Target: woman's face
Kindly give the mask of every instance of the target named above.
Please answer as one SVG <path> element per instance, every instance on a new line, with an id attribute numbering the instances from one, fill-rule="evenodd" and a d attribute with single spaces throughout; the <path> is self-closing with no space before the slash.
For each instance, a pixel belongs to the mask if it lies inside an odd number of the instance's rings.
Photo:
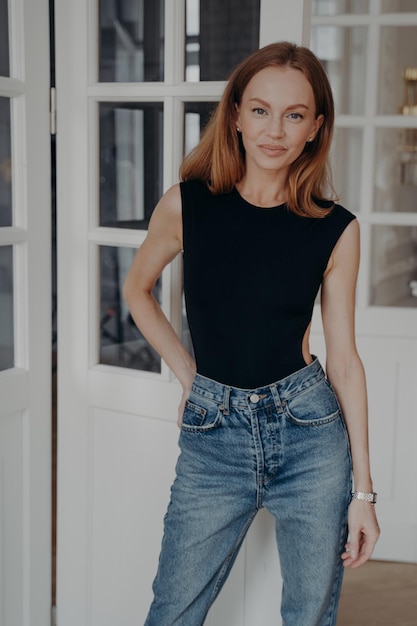
<path id="1" fill-rule="evenodd" d="M 246 173 L 265 171 L 271 172 L 286 171 L 302 152 L 307 141 L 314 139 L 323 121 L 323 116 L 315 117 L 316 106 L 312 87 L 302 71 L 290 68 L 267 67 L 256 74 L 249 82 L 243 94 L 241 102 L 237 108 L 236 126 L 240 129 L 246 154 Z"/>

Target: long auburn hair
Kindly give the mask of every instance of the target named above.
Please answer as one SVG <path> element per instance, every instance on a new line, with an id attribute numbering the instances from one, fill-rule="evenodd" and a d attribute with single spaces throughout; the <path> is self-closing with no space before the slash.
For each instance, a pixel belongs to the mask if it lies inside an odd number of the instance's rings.
<path id="1" fill-rule="evenodd" d="M 207 184 L 213 194 L 229 193 L 245 174 L 245 153 L 241 139 L 236 130 L 236 105 L 240 104 L 244 92 L 252 77 L 266 67 L 291 68 L 302 71 L 312 87 L 316 106 L 316 118 L 322 114 L 325 118 L 313 142 L 307 142 L 302 153 L 290 167 L 288 179 L 288 194 L 287 205 L 290 210 L 299 215 L 313 217 L 322 217 L 331 211 L 335 197 L 329 162 L 329 153 L 333 134 L 334 120 L 334 106 L 331 88 L 325 71 L 319 60 L 308 48 L 288 42 L 280 42 L 271 44 L 256 51 L 240 63 L 232 73 L 220 101 L 202 134 L 199 144 L 185 157 L 180 168 L 180 178 L 184 181 L 197 179 Z"/>

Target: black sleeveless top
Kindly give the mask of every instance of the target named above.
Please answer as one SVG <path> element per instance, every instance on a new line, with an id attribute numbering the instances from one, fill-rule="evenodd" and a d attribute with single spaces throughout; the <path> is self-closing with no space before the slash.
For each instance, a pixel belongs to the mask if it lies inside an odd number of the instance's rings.
<path id="1" fill-rule="evenodd" d="M 272 383 L 306 366 L 302 353 L 302 340 L 311 320 L 314 302 L 332 251 L 341 234 L 355 216 L 340 205 L 335 205 L 330 214 L 323 218 L 300 217 L 288 210 L 285 204 L 272 208 L 259 208 L 245 201 L 236 189 L 227 194 L 213 195 L 204 184 L 198 181 L 181 182 L 183 226 L 184 288 L 188 320 L 198 371 L 202 375 L 225 384 L 246 389 L 252 389 Z"/>

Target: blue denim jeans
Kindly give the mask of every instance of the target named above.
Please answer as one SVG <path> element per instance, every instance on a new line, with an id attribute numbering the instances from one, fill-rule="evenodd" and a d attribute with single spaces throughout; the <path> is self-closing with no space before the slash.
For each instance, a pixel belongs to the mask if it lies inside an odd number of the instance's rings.
<path id="1" fill-rule="evenodd" d="M 203 624 L 208 611 L 225 582 L 249 527 L 258 510 L 264 506 L 276 519 L 276 535 L 283 582 L 281 611 L 284 626 L 334 626 L 343 573 L 341 555 L 347 535 L 347 513 L 351 488 L 351 461 L 348 437 L 338 401 L 317 359 L 312 364 L 276 383 L 254 390 L 244 390 L 224 385 L 197 374 L 184 413 L 176 475 L 164 524 L 164 534 L 158 572 L 153 585 L 154 597 L 145 626 L 199 626 Z"/>

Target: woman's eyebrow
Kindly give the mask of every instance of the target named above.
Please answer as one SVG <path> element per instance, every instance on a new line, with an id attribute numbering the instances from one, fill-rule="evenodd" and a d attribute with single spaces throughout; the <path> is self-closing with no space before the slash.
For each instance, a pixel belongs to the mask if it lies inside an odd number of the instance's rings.
<path id="1" fill-rule="evenodd" d="M 303 108 L 307 110 L 310 108 L 305 104 L 303 103 L 298 103 L 296 104 L 292 104 L 287 107 L 286 106 L 286 110 L 298 108 Z M 256 97 L 249 99 L 249 102 L 256 102 L 261 104 L 266 107 L 270 107 L 271 105 L 267 102 L 257 97 Z"/>

